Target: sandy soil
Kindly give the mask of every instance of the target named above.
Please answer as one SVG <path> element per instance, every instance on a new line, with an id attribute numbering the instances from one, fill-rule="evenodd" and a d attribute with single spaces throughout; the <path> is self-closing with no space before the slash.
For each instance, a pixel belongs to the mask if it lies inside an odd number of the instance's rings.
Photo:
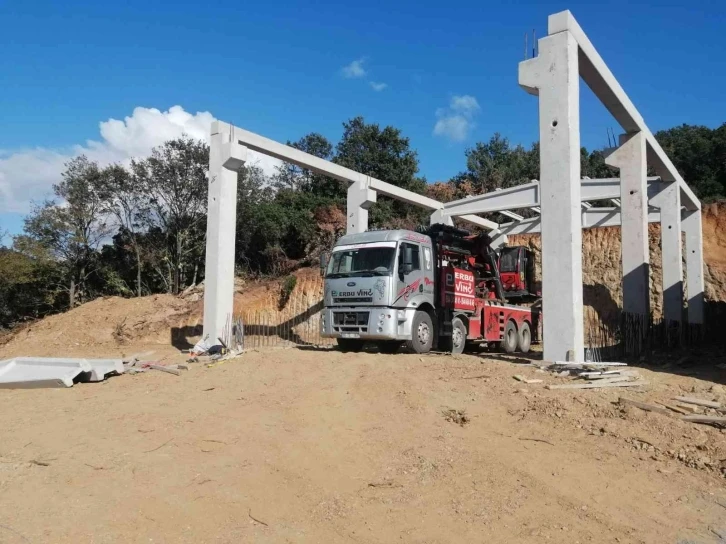
<path id="1" fill-rule="evenodd" d="M 515 362 L 474 356 L 345 354 L 334 351 L 276 349 L 250 353 L 210 369 L 198 363 L 180 377 L 154 371 L 61 390 L 0 391 L 0 541 L 4 543 L 157 542 L 182 543 L 291 542 L 415 543 L 612 542 L 719 542 L 715 532 L 726 531 L 726 489 L 722 472 L 726 462 L 726 434 L 715 429 L 615 405 L 620 394 L 641 400 L 663 399 L 688 391 L 715 399 L 724 393 L 713 381 L 643 370 L 651 384 L 645 392 L 629 390 L 547 391 L 541 384 L 524 386 L 511 378 L 514 373 L 543 379 L 546 384 L 562 380 Z M 445 409 L 463 410 L 470 421 L 462 426 L 443 417 Z M 179 362 L 182 358 L 172 348 L 154 347 L 158 360 Z M 145 351 L 145 346 L 131 346 L 123 351 Z"/>

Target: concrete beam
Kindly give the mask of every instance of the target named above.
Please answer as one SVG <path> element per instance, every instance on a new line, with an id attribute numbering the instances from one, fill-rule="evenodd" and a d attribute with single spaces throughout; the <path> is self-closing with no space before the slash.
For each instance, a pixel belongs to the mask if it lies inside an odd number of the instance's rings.
<path id="1" fill-rule="evenodd" d="M 575 39 L 578 45 L 579 69 L 580 76 L 627 133 L 641 132 L 646 140 L 647 146 L 648 160 L 665 182 L 677 182 L 684 206 L 690 210 L 700 209 L 700 202 L 682 178 L 645 123 L 642 117 L 619 83 L 575 19 L 569 10 L 548 16 L 548 32 L 550 36 L 567 32 Z"/>
<path id="2" fill-rule="evenodd" d="M 562 32 L 539 40 L 539 56 L 519 63 L 519 84 L 530 93 L 539 96 L 540 162 L 540 188 L 537 194 L 541 202 L 529 203 L 521 207 L 541 206 L 542 214 L 542 287 L 544 359 L 552 361 L 573 360 L 581 363 L 584 358 L 582 265 L 580 138 L 578 54 L 577 42 L 569 32 Z"/>
<path id="3" fill-rule="evenodd" d="M 703 263 L 702 216 L 702 212 L 698 210 L 691 211 L 685 210 L 682 215 L 682 228 L 685 235 L 686 265 L 686 276 L 688 311 L 688 323 L 693 324 L 704 324 L 704 286 Z"/>
<path id="4" fill-rule="evenodd" d="M 529 208 L 541 214 L 540 205 L 540 183 L 535 181 L 529 183 L 466 198 L 444 204 L 445 213 L 455 216 L 465 213 L 487 213 Z M 620 178 L 605 178 L 591 179 L 587 178 L 581 180 L 580 198 L 582 202 L 587 203 L 596 201 L 617 199 L 621 197 Z M 660 177 L 647 177 L 647 191 L 649 199 L 655 198 L 662 190 L 666 184 L 662 182 Z"/>
<path id="5" fill-rule="evenodd" d="M 618 201 L 621 209 L 621 246 L 623 289 L 623 311 L 646 316 L 650 315 L 649 278 L 649 250 L 646 141 L 643 133 L 633 133 L 620 136 L 620 147 L 612 151 L 605 159 L 607 165 L 620 169 L 621 197 Z"/>
<path id="6" fill-rule="evenodd" d="M 582 210 L 582 228 L 585 229 L 607 227 L 621 226 L 622 221 L 620 208 L 598 208 L 594 207 L 587 210 Z M 501 224 L 499 229 L 501 233 L 510 235 L 523 234 L 537 234 L 541 232 L 541 216 L 523 220 L 523 221 Z M 660 222 L 660 213 L 652 210 L 648 215 L 648 223 L 654 223 Z"/>
<path id="7" fill-rule="evenodd" d="M 432 210 L 436 210 L 442 208 L 442 203 L 435 200 L 339 165 L 237 127 L 233 127 L 235 140 L 252 150 L 259 152 L 312 171 L 350 184 L 357 183 L 380 194 L 417 206 Z M 483 228 L 492 229 L 497 228 L 497 223 L 481 218 L 464 219 Z"/>
<path id="8" fill-rule="evenodd" d="M 663 313 L 667 321 L 681 322 L 683 311 L 683 287 L 681 205 L 680 200 L 681 192 L 676 183 L 670 183 L 659 196 L 658 202 L 661 212 L 661 239 L 662 261 Z"/>
<path id="9" fill-rule="evenodd" d="M 231 336 L 234 288 L 237 183 L 238 171 L 247 159 L 247 150 L 233 138 L 234 127 L 216 120 L 212 125 L 211 134 L 209 168 L 208 210 L 206 248 L 203 337 L 207 340 L 209 347 L 218 343 L 218 337 L 228 340 Z"/>

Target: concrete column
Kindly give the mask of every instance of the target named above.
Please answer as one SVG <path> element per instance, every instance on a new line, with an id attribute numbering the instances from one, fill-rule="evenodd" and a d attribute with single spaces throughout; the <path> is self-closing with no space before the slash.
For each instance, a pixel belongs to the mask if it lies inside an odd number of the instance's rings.
<path id="1" fill-rule="evenodd" d="M 370 188 L 367 178 L 365 181 L 358 181 L 351 184 L 348 189 L 347 196 L 347 234 L 359 233 L 367 231 L 368 227 L 368 211 L 371 205 L 376 202 L 376 192 Z"/>
<path id="2" fill-rule="evenodd" d="M 662 284 L 663 288 L 663 306 L 664 318 L 669 321 L 681 322 L 683 310 L 683 281 L 680 194 L 678 183 L 669 183 L 658 196 L 657 203 L 660 207 L 661 215 Z"/>
<path id="3" fill-rule="evenodd" d="M 246 148 L 233 141 L 232 135 L 233 127 L 223 122 L 213 122 L 210 149 L 207 230 L 206 249 L 203 336 L 209 345 L 218 344 L 219 336 L 227 341 L 231 336 L 234 288 L 237 180 L 238 172 L 246 159 Z"/>
<path id="4" fill-rule="evenodd" d="M 443 209 L 438 209 L 431 214 L 430 219 L 430 225 L 441 224 L 452 226 L 454 225 L 453 218 L 449 215 L 445 214 Z"/>
<path id="5" fill-rule="evenodd" d="M 641 132 L 630 134 L 625 134 L 620 136 L 620 147 L 613 151 L 605 160 L 606 164 L 620 169 L 622 263 L 623 291 L 623 311 L 648 316 L 650 312 L 649 295 L 649 259 L 648 214 L 646 139 Z"/>
<path id="6" fill-rule="evenodd" d="M 570 352 L 574 361 L 582 362 L 584 358 L 581 211 L 579 93 L 578 44 L 570 32 L 564 31 L 539 39 L 539 56 L 519 63 L 519 83 L 529 94 L 539 95 L 541 222 L 543 284 L 543 325 L 544 359 L 551 361 L 564 361 Z"/>
<path id="7" fill-rule="evenodd" d="M 685 235 L 686 257 L 686 275 L 688 310 L 688 323 L 693 324 L 704 324 L 704 287 L 703 264 L 702 217 L 701 209 L 692 211 L 683 211 L 682 228 Z"/>

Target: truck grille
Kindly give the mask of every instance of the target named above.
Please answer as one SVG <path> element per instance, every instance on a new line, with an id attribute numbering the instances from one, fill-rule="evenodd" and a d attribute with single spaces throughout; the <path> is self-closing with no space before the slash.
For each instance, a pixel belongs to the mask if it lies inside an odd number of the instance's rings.
<path id="1" fill-rule="evenodd" d="M 351 305 L 357 303 L 372 303 L 372 297 L 358 297 L 354 298 L 333 298 L 333 304 L 347 304 Z"/>
<path id="2" fill-rule="evenodd" d="M 361 312 L 333 312 L 333 328 L 335 332 L 354 332 L 359 333 L 368 331 L 369 312 L 365 311 Z"/>

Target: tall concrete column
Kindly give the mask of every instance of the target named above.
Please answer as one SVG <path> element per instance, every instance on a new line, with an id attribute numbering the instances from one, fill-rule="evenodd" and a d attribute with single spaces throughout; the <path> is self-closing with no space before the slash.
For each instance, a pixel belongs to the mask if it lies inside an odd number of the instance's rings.
<path id="1" fill-rule="evenodd" d="M 678 322 L 682 321 L 683 305 L 683 281 L 681 223 L 680 189 L 676 182 L 668 184 L 658 196 L 656 203 L 660 208 L 661 218 L 662 279 L 663 295 L 663 312 L 665 320 Z"/>
<path id="2" fill-rule="evenodd" d="M 605 163 L 620 169 L 622 264 L 623 288 L 623 311 L 648 316 L 650 311 L 649 296 L 649 259 L 648 212 L 646 138 L 642 133 L 625 134 L 620 136 L 620 146 L 607 157 Z"/>
<path id="3" fill-rule="evenodd" d="M 347 194 L 347 234 L 359 233 L 367 231 L 368 227 L 368 211 L 371 205 L 376 202 L 376 192 L 369 188 L 368 179 L 355 182 L 349 186 Z"/>
<path id="4" fill-rule="evenodd" d="M 581 208 L 578 44 L 568 30 L 539 39 L 539 56 L 519 63 L 519 83 L 529 94 L 539 95 L 541 222 L 543 293 L 543 325 L 544 359 L 551 361 L 565 361 L 569 351 L 579 363 L 584 357 Z"/>
<path id="5" fill-rule="evenodd" d="M 233 141 L 233 127 L 223 122 L 214 122 L 212 126 L 210 148 L 209 175 L 205 278 L 203 336 L 210 346 L 218 343 L 219 336 L 226 341 L 231 337 L 231 328 L 233 309 L 234 285 L 237 184 L 238 171 L 246 160 L 246 148 Z"/>
<path id="6" fill-rule="evenodd" d="M 701 209 L 693 211 L 683 211 L 682 228 L 685 235 L 686 265 L 686 275 L 688 310 L 688 323 L 693 324 L 704 324 L 704 287 L 703 264 L 702 217 Z"/>

